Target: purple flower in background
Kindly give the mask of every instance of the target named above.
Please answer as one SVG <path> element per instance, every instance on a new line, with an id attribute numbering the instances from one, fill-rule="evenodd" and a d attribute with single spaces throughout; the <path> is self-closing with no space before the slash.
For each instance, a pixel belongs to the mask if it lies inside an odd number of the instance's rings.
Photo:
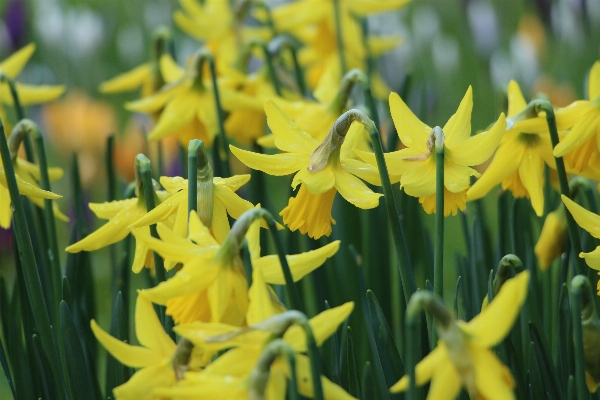
<path id="1" fill-rule="evenodd" d="M 25 1 L 21 0 L 10 0 L 5 9 L 5 15 L 4 20 L 13 49 L 21 48 L 24 44 L 24 38 L 26 30 L 26 12 Z"/>

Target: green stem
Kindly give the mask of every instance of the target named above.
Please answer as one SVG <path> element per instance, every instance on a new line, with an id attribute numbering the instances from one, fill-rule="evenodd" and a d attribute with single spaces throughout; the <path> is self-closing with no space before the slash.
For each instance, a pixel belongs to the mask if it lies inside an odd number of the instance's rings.
<path id="1" fill-rule="evenodd" d="M 589 399 L 585 375 L 585 365 L 584 352 L 581 311 L 582 311 L 582 287 L 587 284 L 589 287 L 589 281 L 582 275 L 578 275 L 573 278 L 571 286 L 571 315 L 573 327 L 573 335 L 575 359 L 575 383 L 577 396 L 577 400 L 585 400 Z"/>
<path id="2" fill-rule="evenodd" d="M 19 121 L 25 118 L 24 110 L 21 104 L 20 100 L 14 81 L 10 78 L 5 75 L 0 73 L 0 82 L 4 82 L 8 84 L 15 110 L 17 121 Z M 33 163 L 35 158 L 32 144 L 30 139 L 27 137 L 23 140 L 27 160 Z"/>
<path id="3" fill-rule="evenodd" d="M 559 144 L 559 139 L 554 110 L 549 101 L 540 99 L 530 102 L 537 113 L 544 111 L 553 148 Z M 577 256 L 581 253 L 581 244 L 577 224 L 570 213 L 566 213 L 567 217 L 568 232 L 575 260 L 576 273 L 581 274 L 586 270 L 582 259 Z M 571 199 L 572 197 L 570 192 L 569 185 L 563 158 L 555 156 L 556 166 L 558 174 L 561 193 Z"/>
<path id="4" fill-rule="evenodd" d="M 331 110 L 334 114 L 338 114 L 342 113 L 344 109 L 353 88 L 355 84 L 360 84 L 363 90 L 365 101 L 369 109 L 370 116 L 378 129 L 379 129 L 380 123 L 377 109 L 374 97 L 372 95 L 369 77 L 361 70 L 356 68 L 347 72 L 343 77 L 336 97 L 331 104 Z"/>
<path id="5" fill-rule="evenodd" d="M 343 76 L 347 70 L 347 67 L 344 49 L 343 36 L 342 24 L 341 17 L 340 0 L 333 0 L 334 11 L 336 34 L 336 38 L 340 60 L 340 72 Z"/>
<path id="6" fill-rule="evenodd" d="M 434 265 L 434 292 L 443 299 L 443 260 L 444 238 L 444 217 L 445 213 L 444 206 L 444 193 L 445 189 L 444 182 L 444 135 L 440 127 L 434 128 L 436 161 L 436 202 L 435 225 L 435 242 Z M 437 336 L 434 330 L 434 339 L 437 339 Z M 434 344 L 438 340 L 433 340 Z"/>
<path id="7" fill-rule="evenodd" d="M 324 400 L 323 389 L 321 379 L 321 364 L 317 345 L 314 336 L 313 331 L 307 319 L 302 325 L 304 331 L 306 336 L 306 341 L 311 367 L 313 386 L 313 399 L 318 400 Z"/>
<path id="8" fill-rule="evenodd" d="M 212 221 L 214 205 L 214 196 L 213 171 L 209 163 L 204 144 L 201 140 L 195 139 L 189 142 L 188 151 L 188 219 L 189 214 L 192 210 L 197 211 L 198 215 L 205 226 L 210 228 Z"/>
<path id="9" fill-rule="evenodd" d="M 268 45 L 262 40 L 258 39 L 253 39 L 247 43 L 240 59 L 241 66 L 245 71 L 245 67 L 252 51 L 256 47 L 260 48 L 265 58 L 265 62 L 271 79 L 272 84 L 277 95 L 277 96 L 282 97 L 281 86 L 277 78 L 276 73 L 274 66 L 272 57 L 272 53 L 269 49 Z"/>
<path id="10" fill-rule="evenodd" d="M 144 198 L 147 212 L 152 211 L 155 207 L 155 194 L 153 186 L 151 169 L 150 165 L 150 161 L 144 154 L 137 154 L 135 161 L 136 172 L 138 172 L 141 179 L 141 185 L 143 188 L 143 193 L 139 193 L 138 196 Z M 166 280 L 166 274 L 163 260 L 158 253 L 154 252 L 153 251 L 156 277 L 159 283 Z M 152 224 L 150 227 L 151 236 L 159 240 L 160 238 L 157 232 L 156 224 Z"/>
<path id="11" fill-rule="evenodd" d="M 57 390 L 61 399 L 67 399 L 65 388 L 62 384 L 63 380 L 60 358 L 56 346 L 56 341 L 53 336 L 47 306 L 43 296 L 41 283 L 37 272 L 32 245 L 28 235 L 28 229 L 25 215 L 19 192 L 2 121 L 0 121 L 0 154 L 4 167 L 13 210 L 13 216 L 15 224 L 14 230 L 19 250 L 19 257 L 22 261 L 23 274 L 28 297 L 32 307 L 35 324 L 45 353 L 52 368 L 55 384 L 59 386 Z"/>
<path id="12" fill-rule="evenodd" d="M 288 35 L 280 35 L 271 40 L 271 41 L 268 45 L 269 52 L 272 54 L 279 54 L 283 48 L 288 49 L 293 63 L 296 82 L 299 91 L 302 96 L 307 96 L 307 89 L 302 68 L 299 62 L 297 55 L 297 49 L 296 47 Z"/>
<path id="13" fill-rule="evenodd" d="M 208 62 L 210 67 L 213 95 L 214 97 L 219 129 L 219 141 L 218 155 L 222 170 L 221 176 L 225 178 L 232 176 L 231 174 L 228 157 L 228 142 L 225 131 L 223 109 L 222 109 L 219 90 L 217 82 L 217 76 L 215 62 L 212 53 L 206 49 L 202 49 L 197 53 L 196 66 L 199 80 L 202 81 L 202 74 L 204 62 Z"/>

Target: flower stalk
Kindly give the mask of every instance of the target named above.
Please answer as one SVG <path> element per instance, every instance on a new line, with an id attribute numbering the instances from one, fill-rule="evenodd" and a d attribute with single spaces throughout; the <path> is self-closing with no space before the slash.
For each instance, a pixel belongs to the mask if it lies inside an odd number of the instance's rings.
<path id="1" fill-rule="evenodd" d="M 343 32 L 341 14 L 340 0 L 333 0 L 335 21 L 336 37 L 337 44 L 340 61 L 340 70 L 341 74 L 345 74 L 347 70 L 347 64 L 345 56 L 343 38 Z"/>
<path id="2" fill-rule="evenodd" d="M 0 73 L 0 82 L 6 83 L 9 87 L 14 106 L 17 119 L 19 121 L 25 118 L 24 110 L 20 101 L 19 97 L 14 81 L 10 78 L 4 74 Z M 27 161 L 33 162 L 34 158 L 34 153 L 32 144 L 29 138 L 27 136 L 23 141 L 25 149 Z"/>
<path id="3" fill-rule="evenodd" d="M 192 210 L 197 211 L 202 222 L 205 226 L 210 227 L 212 222 L 214 199 L 213 171 L 209 163 L 204 144 L 201 140 L 195 139 L 189 142 L 188 151 L 188 219 L 189 214 Z"/>
<path id="4" fill-rule="evenodd" d="M 268 49 L 271 54 L 279 54 L 283 49 L 287 49 L 291 57 L 294 68 L 295 78 L 299 93 L 303 96 L 307 96 L 307 89 L 302 68 L 298 59 L 297 48 L 287 35 L 278 35 L 269 42 Z"/>
<path id="5" fill-rule="evenodd" d="M 588 279 L 582 275 L 576 275 L 571 282 L 571 294 L 570 298 L 571 308 L 571 314 L 573 329 L 574 352 L 575 364 L 575 389 L 578 400 L 588 400 L 588 391 L 586 386 L 585 367 L 585 360 L 583 334 L 582 320 L 589 312 L 590 308 L 589 304 L 592 298 L 590 295 L 591 290 Z M 586 304 L 586 314 L 583 313 L 583 304 Z"/>
<path id="6" fill-rule="evenodd" d="M 288 393 L 292 393 L 292 399 L 296 400 L 297 394 L 296 358 L 293 349 L 283 339 L 275 339 L 265 346 L 257 362 L 248 379 L 248 397 L 252 400 L 264 400 L 268 381 L 270 374 L 270 369 L 274 361 L 282 357 L 286 357 L 290 370 L 290 387 Z"/>
<path id="7" fill-rule="evenodd" d="M 257 39 L 253 39 L 247 43 L 244 49 L 241 54 L 240 61 L 241 67 L 246 65 L 251 53 L 254 48 L 259 48 L 262 52 L 265 58 L 265 62 L 268 71 L 271 78 L 271 81 L 277 96 L 282 96 L 281 86 L 277 77 L 275 69 L 273 62 L 272 53 L 269 48 L 267 44 L 263 40 Z"/>

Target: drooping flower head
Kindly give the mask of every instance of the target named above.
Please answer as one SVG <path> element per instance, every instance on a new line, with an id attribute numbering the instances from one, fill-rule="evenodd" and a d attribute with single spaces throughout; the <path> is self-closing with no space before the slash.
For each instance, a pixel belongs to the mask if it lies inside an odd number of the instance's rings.
<path id="1" fill-rule="evenodd" d="M 363 126 L 357 121 L 346 127 L 347 132 L 340 132 L 343 136 L 337 133 L 335 126 L 321 143 L 305 132 L 289 119 L 273 101 L 267 100 L 264 105 L 267 116 L 267 122 L 275 138 L 275 146 L 284 153 L 272 155 L 258 154 L 230 146 L 232 153 L 250 168 L 263 171 L 271 175 L 280 176 L 296 173 L 292 182 L 293 189 L 301 185 L 297 196 L 290 198 L 288 205 L 280 214 L 291 230 L 299 230 L 314 238 L 331 234 L 331 209 L 336 192 L 340 193 L 345 199 L 359 208 L 368 209 L 376 207 L 381 195 L 373 192 L 359 179 L 349 169 L 345 164 L 357 142 L 363 140 Z M 373 172 L 371 168 L 365 164 L 363 170 Z"/>

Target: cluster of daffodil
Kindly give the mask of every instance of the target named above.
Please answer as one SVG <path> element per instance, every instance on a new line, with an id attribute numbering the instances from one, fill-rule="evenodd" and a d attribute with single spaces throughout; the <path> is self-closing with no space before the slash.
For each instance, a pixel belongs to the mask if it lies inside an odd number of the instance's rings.
<path id="1" fill-rule="evenodd" d="M 181 67 L 174 58 L 172 36 L 166 28 L 156 30 L 150 61 L 99 85 L 103 94 L 140 89 L 141 98 L 124 104 L 127 111 L 148 114 L 154 125 L 146 137 L 155 142 L 173 136 L 188 149 L 182 176 L 154 176 L 149 159 L 142 153 L 135 158 L 134 179 L 119 197 L 111 187 L 107 203 L 89 203 L 89 209 L 106 224 L 88 234 L 77 160 L 73 164 L 74 220 L 63 270 L 55 220 L 69 221 L 53 201 L 61 197 L 51 191 L 50 182 L 63 176 L 61 168 L 48 168 L 41 129 L 24 115 L 22 106 L 52 100 L 63 94 L 64 87 L 30 86 L 13 81 L 34 51 L 30 44 L 0 63 L 0 116 L 6 135 L 0 133 L 0 228 L 13 228 L 17 282 L 10 296 L 0 285 L 1 363 L 15 398 L 192 399 L 329 399 L 378 398 L 439 399 L 586 398 L 600 386 L 600 327 L 591 286 L 599 280 L 582 263 L 600 272 L 600 247 L 588 252 L 600 236 L 600 221 L 590 180 L 600 181 L 600 60 L 590 68 L 586 99 L 558 109 L 542 96 L 527 103 L 516 81 L 507 84 L 508 107 L 483 132 L 472 132 L 473 92 L 471 86 L 444 127 L 428 125 L 417 117 L 398 93 L 392 93 L 374 67 L 375 58 L 401 43 L 399 38 L 368 35 L 368 15 L 406 7 L 408 0 L 300 0 L 271 7 L 259 0 L 180 0 L 181 9 L 172 15 L 176 25 L 202 45 Z M 109 331 L 97 324 L 89 252 L 108 247 L 113 307 Z M 461 215 L 469 255 L 458 257 L 453 312 L 449 310 L 444 228 L 445 217 Z M 492 256 L 479 201 L 498 186 L 498 247 Z M 434 240 L 417 238 L 422 223 L 410 224 L 419 207 L 436 218 Z M 97 381 L 96 339 L 108 353 L 104 394 Z M 334 220 L 336 192 L 354 207 Z M 390 115 L 395 130 L 382 141 L 380 113 Z M 398 283 L 387 283 L 381 304 L 367 285 L 378 285 L 389 276 Z M 131 271 L 147 279 L 130 302 Z M 134 306 L 136 346 L 128 335 L 128 304 Z M 410 244 L 417 241 L 429 258 L 422 269 Z M 110 185 L 115 181 L 110 137 L 106 159 Z M 256 170 L 276 177 L 284 191 L 269 187 Z M 286 200 L 279 224 L 269 211 L 279 199 Z M 350 229 L 360 224 L 360 253 Z M 544 217 L 540 235 L 530 225 Z M 559 193 L 562 203 L 552 210 Z"/>

